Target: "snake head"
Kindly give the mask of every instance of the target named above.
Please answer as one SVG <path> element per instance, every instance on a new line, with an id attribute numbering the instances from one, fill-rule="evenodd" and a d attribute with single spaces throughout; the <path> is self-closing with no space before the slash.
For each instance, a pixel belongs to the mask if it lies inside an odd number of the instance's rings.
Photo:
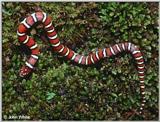
<path id="1" fill-rule="evenodd" d="M 19 75 L 20 77 L 24 77 L 30 74 L 32 70 L 32 69 L 27 66 L 23 66 L 20 71 Z"/>

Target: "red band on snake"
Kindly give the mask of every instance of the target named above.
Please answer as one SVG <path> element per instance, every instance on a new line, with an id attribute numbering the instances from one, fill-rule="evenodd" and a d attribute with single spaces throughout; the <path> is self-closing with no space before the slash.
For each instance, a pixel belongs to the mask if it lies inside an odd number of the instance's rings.
<path id="1" fill-rule="evenodd" d="M 56 32 L 55 29 L 52 24 L 51 17 L 46 14 L 47 13 L 41 12 L 36 12 L 25 18 L 20 24 L 17 31 L 19 42 L 24 44 L 31 50 L 31 54 L 30 58 L 26 61 L 24 66 L 21 68 L 20 73 L 19 73 L 21 77 L 25 77 L 26 76 L 32 72 L 36 63 L 38 59 L 38 56 L 40 52 L 38 47 L 37 44 L 33 38 L 28 35 L 27 34 L 28 30 L 36 23 L 39 22 L 43 23 L 45 31 L 47 32 L 47 36 L 52 46 L 53 51 L 56 52 L 62 56 L 66 57 L 69 60 L 71 60 L 76 63 L 84 65 L 89 65 L 97 63 L 100 60 L 107 57 L 110 57 L 119 53 L 123 52 L 127 52 L 132 54 L 136 62 L 137 66 L 138 73 L 140 85 L 141 102 L 141 106 L 139 112 L 141 114 L 142 114 L 146 100 L 145 102 L 145 94 L 144 75 L 144 68 L 145 70 L 144 60 L 141 52 L 137 46 L 132 43 L 129 42 L 121 43 L 116 44 L 107 48 L 97 50 L 96 52 L 92 52 L 88 55 L 86 56 L 77 54 L 72 50 L 67 47 L 60 42 Z"/>

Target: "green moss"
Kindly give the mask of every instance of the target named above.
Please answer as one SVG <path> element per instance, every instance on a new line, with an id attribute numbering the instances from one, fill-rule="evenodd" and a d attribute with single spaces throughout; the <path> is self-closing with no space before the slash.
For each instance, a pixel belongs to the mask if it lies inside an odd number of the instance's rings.
<path id="1" fill-rule="evenodd" d="M 3 50 L 2 54 L 3 72 L 2 76 L 3 80 L 2 87 L 2 116 L 4 120 L 7 120 L 10 115 L 29 115 L 31 120 L 142 120 L 158 120 L 158 22 L 158 3 L 120 3 L 116 2 L 100 3 L 90 2 L 92 3 L 68 3 L 70 2 L 57 3 L 42 2 L 36 3 L 6 2 L 2 2 L 2 46 Z M 137 115 L 127 116 L 129 114 L 140 106 L 140 100 L 138 78 L 137 73 L 133 59 L 129 54 L 122 54 L 102 61 L 95 66 L 87 67 L 76 65 L 53 53 L 48 45 L 36 37 L 42 51 L 36 70 L 29 79 L 23 79 L 19 78 L 18 73 L 20 68 L 24 63 L 26 53 L 21 51 L 16 34 L 16 31 L 20 20 L 28 14 L 30 14 L 35 11 L 35 7 L 40 7 L 47 13 L 52 16 L 53 22 L 60 38 L 61 42 L 79 53 L 87 54 L 91 51 L 95 50 L 98 48 L 103 48 L 116 43 L 127 41 L 134 43 L 139 46 L 145 59 L 146 71 L 145 86 L 146 84 L 146 98 L 147 100 L 144 119 Z"/>

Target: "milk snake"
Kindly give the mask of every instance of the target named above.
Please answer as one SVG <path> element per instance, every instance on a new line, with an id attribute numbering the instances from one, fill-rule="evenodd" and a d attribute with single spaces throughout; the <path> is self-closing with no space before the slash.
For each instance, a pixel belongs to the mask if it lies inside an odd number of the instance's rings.
<path id="1" fill-rule="evenodd" d="M 120 43 L 114 45 L 107 48 L 99 49 L 97 51 L 93 52 L 86 56 L 77 54 L 66 46 L 60 43 L 59 39 L 55 30 L 55 29 L 52 24 L 51 17 L 46 14 L 45 12 L 39 11 L 32 14 L 27 17 L 19 24 L 17 32 L 19 42 L 25 45 L 31 50 L 31 54 L 29 59 L 25 62 L 25 65 L 21 68 L 20 73 L 19 72 L 20 77 L 24 77 L 30 74 L 33 70 L 36 63 L 38 59 L 38 55 L 40 52 L 38 47 L 37 44 L 34 39 L 27 34 L 29 30 L 34 24 L 38 22 L 42 23 L 47 34 L 47 36 L 54 52 L 56 52 L 62 56 L 66 57 L 69 60 L 71 60 L 76 63 L 84 65 L 89 65 L 97 63 L 100 60 L 107 57 L 107 58 L 122 52 L 127 52 L 132 54 L 136 62 L 138 72 L 140 88 L 141 101 L 141 105 L 139 109 L 139 114 L 142 114 L 143 112 L 146 100 L 145 99 L 145 93 L 144 76 L 144 72 L 145 68 L 144 61 L 142 54 L 138 47 L 132 43 L 128 42 Z"/>

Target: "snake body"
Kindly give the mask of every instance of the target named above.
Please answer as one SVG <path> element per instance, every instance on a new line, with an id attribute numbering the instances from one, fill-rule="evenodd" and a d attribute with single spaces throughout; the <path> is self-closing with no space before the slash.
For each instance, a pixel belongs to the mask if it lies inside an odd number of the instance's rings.
<path id="1" fill-rule="evenodd" d="M 47 36 L 54 52 L 56 52 L 62 56 L 66 57 L 69 60 L 71 60 L 76 63 L 84 65 L 89 65 L 97 63 L 100 60 L 104 58 L 109 57 L 108 58 L 119 53 L 123 52 L 127 52 L 132 54 L 135 60 L 137 67 L 140 85 L 141 103 L 141 105 L 139 109 L 139 113 L 142 114 L 145 104 L 145 94 L 144 75 L 144 68 L 145 70 L 144 60 L 141 52 L 137 46 L 132 43 L 128 42 L 120 43 L 114 45 L 107 48 L 99 49 L 97 51 L 93 52 L 86 56 L 78 54 L 64 45 L 60 43 L 59 39 L 56 32 L 51 20 L 51 17 L 49 16 L 44 12 L 40 11 L 41 12 L 36 12 L 32 14 L 27 17 L 19 24 L 17 32 L 19 42 L 25 45 L 31 50 L 31 54 L 29 58 L 25 63 L 25 65 L 21 68 L 20 73 L 19 72 L 20 77 L 24 77 L 31 73 L 33 70 L 35 65 L 38 60 L 38 56 L 40 52 L 36 42 L 33 38 L 28 35 L 27 33 L 29 30 L 35 23 L 40 22 L 44 25 L 44 28 L 47 34 Z"/>

